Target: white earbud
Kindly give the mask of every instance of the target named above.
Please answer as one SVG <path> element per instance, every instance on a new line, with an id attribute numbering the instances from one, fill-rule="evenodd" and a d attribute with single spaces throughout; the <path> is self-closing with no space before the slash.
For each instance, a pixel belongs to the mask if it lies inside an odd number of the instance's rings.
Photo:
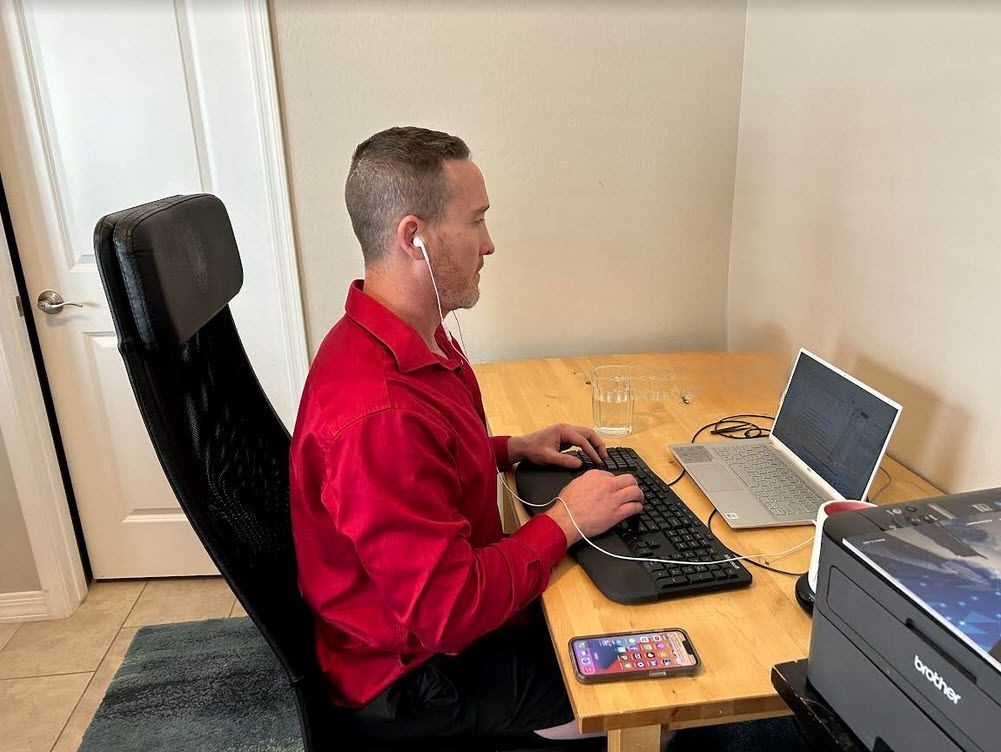
<path id="1" fill-rule="evenodd" d="M 430 264 L 425 244 L 419 235 L 415 235 L 411 245 L 418 248 L 422 251 L 422 254 L 430 269 Z"/>
<path id="2" fill-rule="evenodd" d="M 451 334 L 444 322 L 443 315 L 443 311 L 433 272 L 426 247 L 424 242 L 420 236 L 415 234 L 412 243 L 413 246 L 419 248 L 428 267 L 430 276 L 435 294 L 441 322 L 444 331 L 449 342 L 452 342 Z"/>

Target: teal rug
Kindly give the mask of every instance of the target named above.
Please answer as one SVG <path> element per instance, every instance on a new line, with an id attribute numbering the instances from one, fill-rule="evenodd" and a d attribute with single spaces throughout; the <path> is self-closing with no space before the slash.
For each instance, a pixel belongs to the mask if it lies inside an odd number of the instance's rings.
<path id="1" fill-rule="evenodd" d="M 277 659 L 249 618 L 231 618 L 144 627 L 138 631 L 81 744 L 79 752 L 302 752 L 302 745 L 293 697 Z M 790 719 L 783 718 L 680 731 L 669 752 L 803 752 L 814 748 L 802 741 Z M 430 749 L 419 743 L 408 743 L 400 748 L 420 752 Z M 566 749 L 586 749 L 567 743 Z"/>
<path id="2" fill-rule="evenodd" d="M 80 746 L 80 752 L 136 751 L 147 752 L 289 752 L 303 750 L 293 697 L 280 666 L 269 646 L 249 618 L 231 618 L 144 627 L 138 630 L 120 668 L 112 682 Z"/>

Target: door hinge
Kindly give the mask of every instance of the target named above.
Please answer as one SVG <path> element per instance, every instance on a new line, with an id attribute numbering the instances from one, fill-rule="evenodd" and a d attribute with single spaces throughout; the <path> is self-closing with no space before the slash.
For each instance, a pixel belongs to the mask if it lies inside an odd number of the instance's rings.
<path id="1" fill-rule="evenodd" d="M 24 316 L 24 312 L 21 299 L 18 294 L 15 298 L 15 302 L 19 316 L 23 318 Z"/>

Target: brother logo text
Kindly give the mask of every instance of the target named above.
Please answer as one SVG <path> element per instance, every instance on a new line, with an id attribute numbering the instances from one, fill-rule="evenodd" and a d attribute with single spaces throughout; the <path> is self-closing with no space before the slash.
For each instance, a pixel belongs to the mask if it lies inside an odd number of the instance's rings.
<path id="1" fill-rule="evenodd" d="M 914 667 L 920 673 L 939 690 L 956 706 L 960 700 L 962 695 L 957 694 L 945 681 L 939 674 L 922 662 L 919 656 L 915 655 L 914 660 Z"/>

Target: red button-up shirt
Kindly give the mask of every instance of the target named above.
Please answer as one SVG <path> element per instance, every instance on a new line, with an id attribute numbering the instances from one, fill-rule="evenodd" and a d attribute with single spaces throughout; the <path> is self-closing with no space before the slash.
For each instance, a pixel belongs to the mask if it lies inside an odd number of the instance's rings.
<path id="1" fill-rule="evenodd" d="M 471 368 L 439 326 L 435 340 L 447 357 L 435 355 L 414 329 L 364 292 L 359 281 L 349 289 L 345 316 L 329 331 L 311 367 L 300 405 L 290 456 L 292 521 L 302 593 L 316 617 L 316 656 L 331 685 L 333 702 L 350 707 L 364 705 L 397 679 L 436 653 L 454 654 L 508 621 L 546 588 L 552 569 L 566 552 L 566 536 L 550 517 L 540 514 L 508 538 L 503 535 L 497 503 L 496 470 L 508 467 L 507 438 L 488 436 L 480 392 Z"/>

